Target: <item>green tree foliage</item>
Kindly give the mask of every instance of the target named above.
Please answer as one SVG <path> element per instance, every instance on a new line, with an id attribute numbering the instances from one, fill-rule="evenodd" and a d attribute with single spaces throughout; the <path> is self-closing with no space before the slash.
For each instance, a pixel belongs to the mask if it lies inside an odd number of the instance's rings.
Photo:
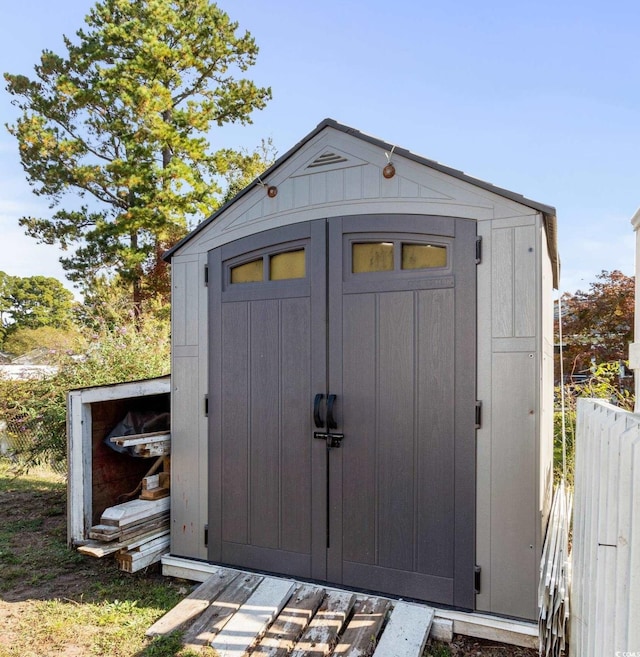
<path id="1" fill-rule="evenodd" d="M 564 388 L 567 465 L 567 479 L 569 484 L 573 485 L 574 454 L 577 399 L 581 397 L 600 398 L 627 410 L 633 410 L 634 397 L 630 389 L 632 380 L 621 379 L 620 361 L 628 360 L 628 349 L 633 337 L 635 280 L 615 270 L 601 272 L 587 290 L 563 295 L 562 306 L 563 359 L 566 382 Z M 558 409 L 554 415 L 554 435 L 555 477 L 558 481 L 562 473 L 562 415 Z M 559 359 L 556 363 L 556 409 L 560 408 L 561 393 Z M 558 323 L 556 319 L 556 338 L 558 338 Z"/>
<path id="2" fill-rule="evenodd" d="M 73 294 L 63 286 L 61 282 L 52 277 L 37 276 L 29 277 L 12 277 L 0 271 L 0 345 L 7 349 L 6 342 L 12 334 L 21 329 L 37 329 L 41 327 L 54 327 L 62 331 L 68 331 L 72 326 L 74 301 Z"/>
<path id="3" fill-rule="evenodd" d="M 63 286 L 60 281 L 53 277 L 34 276 L 25 278 L 17 277 L 12 277 L 7 297 L 9 304 L 9 312 L 11 316 L 11 327 L 33 329 L 44 326 L 55 326 L 61 328 L 69 328 L 72 320 L 73 294 Z"/>
<path id="4" fill-rule="evenodd" d="M 87 288 L 104 272 L 128 286 L 138 314 L 145 299 L 168 292 L 167 274 L 160 257 L 163 251 L 184 235 L 193 220 L 211 212 L 221 202 L 223 177 L 255 167 L 255 155 L 210 147 L 207 134 L 212 127 L 232 123 L 250 124 L 252 111 L 262 109 L 272 94 L 241 75 L 255 63 L 258 49 L 250 33 L 238 34 L 238 24 L 209 0 L 99 0 L 86 17 L 86 27 L 76 32 L 76 39 L 65 38 L 66 55 L 43 51 L 34 79 L 6 73 L 7 88 L 22 115 L 8 129 L 18 140 L 22 164 L 35 194 L 47 197 L 55 211 L 49 218 L 23 217 L 20 222 L 28 234 L 47 244 L 57 243 L 70 254 L 60 259 L 70 279 Z"/>
<path id="5" fill-rule="evenodd" d="M 628 359 L 629 343 L 633 340 L 635 279 L 615 270 L 610 272 L 602 271 L 586 292 L 579 290 L 574 294 L 564 294 L 562 298 L 562 307 L 564 366 L 566 374 L 588 374 L 595 365 Z"/>
<path id="6" fill-rule="evenodd" d="M 63 329 L 52 326 L 44 326 L 36 328 L 18 328 L 7 337 L 3 344 L 3 350 L 12 355 L 18 356 L 40 349 L 48 350 L 50 359 L 54 359 L 59 352 L 65 352 L 80 353 L 84 347 L 84 341 L 79 331 L 75 328 Z"/>

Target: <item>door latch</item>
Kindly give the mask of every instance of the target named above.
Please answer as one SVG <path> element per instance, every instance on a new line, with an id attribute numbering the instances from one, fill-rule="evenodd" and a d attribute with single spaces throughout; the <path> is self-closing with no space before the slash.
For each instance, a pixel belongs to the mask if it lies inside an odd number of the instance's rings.
<path id="1" fill-rule="evenodd" d="M 321 439 L 326 440 L 327 449 L 338 448 L 341 446 L 341 443 L 344 438 L 344 433 L 334 433 L 318 432 L 314 432 L 314 439 Z"/>

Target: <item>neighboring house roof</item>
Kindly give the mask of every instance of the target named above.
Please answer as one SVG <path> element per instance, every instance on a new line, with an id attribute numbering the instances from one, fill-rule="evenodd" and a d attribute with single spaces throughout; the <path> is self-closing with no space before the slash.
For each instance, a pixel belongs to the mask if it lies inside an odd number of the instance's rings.
<path id="1" fill-rule="evenodd" d="M 21 381 L 36 379 L 40 379 L 55 375 L 58 371 L 57 367 L 44 365 L 33 365 L 15 364 L 0 364 L 0 378 L 8 380 Z"/>
<path id="2" fill-rule="evenodd" d="M 45 347 L 38 347 L 26 353 L 11 360 L 11 364 L 16 365 L 26 365 L 30 366 L 35 365 L 49 365 L 51 360 L 51 350 Z"/>
<path id="3" fill-rule="evenodd" d="M 557 289 L 559 274 L 559 261 L 557 245 L 556 211 L 554 207 L 529 199 L 523 196 L 468 175 L 462 172 L 398 147 L 327 118 L 323 121 L 311 132 L 282 156 L 258 178 L 221 207 L 163 255 L 164 260 L 169 261 L 176 251 L 214 221 L 231 206 L 250 191 L 256 184 L 265 182 L 269 175 L 314 137 L 327 128 L 335 129 L 389 151 L 425 166 L 538 211 L 543 214 L 549 252 L 553 269 L 554 285 Z"/>

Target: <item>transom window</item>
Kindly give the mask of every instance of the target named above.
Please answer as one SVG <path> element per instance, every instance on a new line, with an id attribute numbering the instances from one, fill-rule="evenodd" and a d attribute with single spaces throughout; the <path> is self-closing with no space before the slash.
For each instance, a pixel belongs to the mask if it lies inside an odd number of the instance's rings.
<path id="1" fill-rule="evenodd" d="M 402 270 L 418 270 L 448 267 L 448 260 L 447 247 L 439 244 L 403 242 L 399 240 L 395 241 L 361 242 L 352 242 L 352 274 L 392 271 L 398 268 Z"/>
<path id="2" fill-rule="evenodd" d="M 264 282 L 265 280 L 274 281 L 302 279 L 306 277 L 306 253 L 304 248 L 273 254 L 267 254 L 247 262 L 230 267 L 230 283 L 235 284 Z"/>

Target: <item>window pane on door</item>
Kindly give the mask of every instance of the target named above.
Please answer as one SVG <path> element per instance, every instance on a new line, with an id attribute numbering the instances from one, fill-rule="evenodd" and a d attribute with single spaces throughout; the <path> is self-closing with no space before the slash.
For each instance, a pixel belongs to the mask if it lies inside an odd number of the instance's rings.
<path id="1" fill-rule="evenodd" d="M 391 242 L 369 242 L 365 243 L 353 243 L 352 248 L 352 273 L 359 273 L 385 271 L 393 271 L 394 267 L 394 244 Z"/>
<path id="2" fill-rule="evenodd" d="M 447 250 L 445 246 L 441 246 L 429 244 L 418 244 L 402 243 L 402 262 L 401 266 L 403 270 L 407 270 L 433 268 L 444 267 L 447 265 Z"/>
<path id="3" fill-rule="evenodd" d="M 260 258 L 231 268 L 231 284 L 239 283 L 263 282 L 263 259 Z"/>
<path id="4" fill-rule="evenodd" d="M 305 250 L 300 248 L 300 250 L 292 251 L 276 254 L 270 257 L 270 268 L 269 279 L 273 281 L 278 280 L 297 279 L 305 277 L 306 273 Z"/>

